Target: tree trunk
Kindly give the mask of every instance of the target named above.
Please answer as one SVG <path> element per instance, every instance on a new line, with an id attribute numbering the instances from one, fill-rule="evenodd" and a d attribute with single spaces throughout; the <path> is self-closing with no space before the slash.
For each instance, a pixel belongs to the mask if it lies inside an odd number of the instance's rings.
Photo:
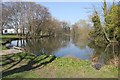
<path id="1" fill-rule="evenodd" d="M 105 37 L 108 42 L 112 42 L 111 41 L 108 36 L 107 33 L 103 27 L 102 27 L 104 34 Z"/>
<path id="2" fill-rule="evenodd" d="M 107 7 L 106 0 L 104 0 L 104 5 L 103 9 L 104 13 L 104 21 L 106 22 L 105 18 L 107 14 Z M 104 35 L 107 41 L 110 42 L 111 42 L 111 41 L 108 36 L 106 31 L 105 31 L 104 27 L 102 27 L 103 29 Z M 105 24 L 106 26 L 106 23 Z"/>

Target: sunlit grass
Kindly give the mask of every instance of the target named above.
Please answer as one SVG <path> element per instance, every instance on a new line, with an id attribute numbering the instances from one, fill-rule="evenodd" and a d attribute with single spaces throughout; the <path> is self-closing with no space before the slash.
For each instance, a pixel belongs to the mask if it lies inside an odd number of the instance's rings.
<path id="1" fill-rule="evenodd" d="M 75 78 L 73 77 L 82 78 L 114 78 L 116 77 L 117 79 L 118 75 L 118 69 L 115 67 L 111 65 L 107 65 L 103 66 L 100 70 L 96 70 L 91 66 L 91 62 L 90 61 L 86 61 L 72 58 L 59 58 L 57 59 L 51 63 L 47 66 L 43 68 L 44 69 L 37 71 L 36 69 L 36 71 L 41 73 L 39 75 L 41 75 L 41 77 L 47 77 L 45 76 L 50 77 L 50 76 L 53 77 L 57 77 L 62 78 L 60 77 L 64 78 L 66 77 L 68 78 L 70 77 Z M 45 72 L 45 74 L 41 74 L 42 73 Z M 47 75 L 48 74 L 50 75 Z"/>
<path id="2" fill-rule="evenodd" d="M 90 61 L 80 60 L 75 58 L 67 57 L 65 58 L 57 58 L 50 63 L 46 65 L 43 66 L 45 67 L 38 67 L 34 69 L 28 70 L 30 71 L 25 71 L 17 73 L 11 74 L 5 77 L 10 78 L 51 78 L 49 77 L 54 78 L 75 78 L 73 77 L 80 78 L 117 78 L 118 76 L 118 68 L 114 67 L 116 66 L 108 65 L 104 65 L 100 70 L 96 70 L 91 66 L 91 62 Z M 42 64 L 47 61 L 48 61 L 52 58 L 54 57 L 52 56 L 50 56 L 46 58 L 45 59 L 46 55 L 42 55 L 35 58 L 36 57 L 32 54 L 27 53 L 27 57 L 26 55 L 25 57 L 26 53 L 22 53 L 20 54 L 16 54 L 11 58 L 16 61 L 16 62 L 20 60 L 20 56 L 24 58 L 23 61 L 16 65 L 11 69 L 9 70 L 15 69 L 13 68 L 18 68 L 29 63 L 32 59 L 34 63 L 35 62 L 36 62 L 33 66 L 40 64 Z M 3 66 L 3 70 L 12 65 L 13 63 L 12 64 L 8 64 L 5 66 Z M 5 64 L 10 60 L 5 60 L 1 63 L 4 64 Z M 8 55 L 4 56 L 1 57 L 4 59 L 5 59 L 6 56 L 8 57 L 12 56 L 11 55 Z M 41 60 L 42 59 L 44 60 Z"/>
<path id="3" fill-rule="evenodd" d="M 4 39 L 5 38 L 18 38 L 18 36 L 16 35 L 0 35 L 0 38 Z"/>
<path id="4" fill-rule="evenodd" d="M 0 49 L 1 50 L 6 50 L 7 49 L 6 46 L 2 46 L 1 44 Z"/>

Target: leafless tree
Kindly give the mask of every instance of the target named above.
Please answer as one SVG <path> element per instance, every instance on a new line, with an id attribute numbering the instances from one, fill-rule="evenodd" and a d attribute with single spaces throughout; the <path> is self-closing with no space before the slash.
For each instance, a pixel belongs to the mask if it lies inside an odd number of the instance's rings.
<path id="1" fill-rule="evenodd" d="M 8 25 L 12 26 L 16 31 L 18 36 L 19 32 L 20 29 L 21 34 L 24 36 L 26 33 L 28 38 L 30 36 L 34 37 L 39 36 L 43 36 L 47 35 L 49 36 L 59 34 L 61 33 L 64 34 L 68 33 L 70 30 L 69 24 L 68 23 L 64 21 L 60 21 L 52 17 L 50 13 L 49 14 L 49 10 L 46 7 L 42 6 L 39 4 L 37 4 L 33 2 L 11 2 L 7 3 L 9 2 L 4 2 L 3 4 L 2 2 L 3 8 L 2 7 L 3 12 L 2 23 L 2 27 L 4 27 L 4 25 Z"/>

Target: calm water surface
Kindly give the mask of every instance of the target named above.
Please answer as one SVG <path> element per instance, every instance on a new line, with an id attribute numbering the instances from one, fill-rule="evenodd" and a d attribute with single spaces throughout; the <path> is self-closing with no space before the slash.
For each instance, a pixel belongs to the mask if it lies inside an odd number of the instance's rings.
<path id="1" fill-rule="evenodd" d="M 99 46 L 94 45 L 96 44 L 90 43 L 88 42 L 90 41 L 83 39 L 79 38 L 65 37 L 58 37 L 54 38 L 53 37 L 49 38 L 42 38 L 36 39 L 20 40 L 14 40 L 10 43 L 16 46 L 22 47 L 27 51 L 36 55 L 37 56 L 39 56 L 43 54 L 51 55 L 55 55 L 57 57 L 73 57 L 78 58 L 84 60 L 91 60 L 95 58 L 98 59 L 95 61 L 98 61 L 104 64 L 104 63 L 107 64 L 109 60 L 114 59 L 114 57 L 119 55 L 120 53 L 120 46 L 116 45 L 118 46 L 111 44 L 113 45 L 109 44 L 111 45 L 106 45 L 101 43 L 101 45 Z"/>
<path id="2" fill-rule="evenodd" d="M 77 58 L 85 60 L 90 60 L 91 56 L 93 53 L 93 49 L 88 46 L 89 45 L 83 44 L 85 45 L 81 44 L 77 44 L 80 45 L 78 46 L 75 44 L 71 38 L 53 38 L 55 39 L 51 38 L 43 38 L 39 39 L 35 39 L 26 41 L 28 40 L 14 40 L 10 43 L 16 46 L 23 47 L 28 51 L 35 54 L 39 56 L 39 55 L 44 54 L 52 54 L 56 56 L 57 57 L 63 57 L 68 56 Z M 82 46 L 84 47 L 79 47 L 79 46 Z"/>

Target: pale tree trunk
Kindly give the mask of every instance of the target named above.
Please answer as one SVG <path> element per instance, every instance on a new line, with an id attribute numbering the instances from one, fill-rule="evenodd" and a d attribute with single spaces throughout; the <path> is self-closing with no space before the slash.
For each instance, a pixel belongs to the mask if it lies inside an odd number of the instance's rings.
<path id="1" fill-rule="evenodd" d="M 102 5 L 104 5 L 103 9 L 104 13 L 104 20 L 105 22 L 105 18 L 107 15 L 107 7 L 106 0 L 104 0 L 104 4 Z M 105 37 L 108 42 L 112 42 L 111 41 L 108 36 L 106 31 L 105 31 L 104 27 L 102 27 L 104 34 Z M 106 21 L 105 24 L 106 26 Z"/>
<path id="2" fill-rule="evenodd" d="M 102 27 L 104 34 L 105 37 L 108 42 L 112 42 L 111 41 L 108 36 L 107 33 L 103 27 Z"/>

